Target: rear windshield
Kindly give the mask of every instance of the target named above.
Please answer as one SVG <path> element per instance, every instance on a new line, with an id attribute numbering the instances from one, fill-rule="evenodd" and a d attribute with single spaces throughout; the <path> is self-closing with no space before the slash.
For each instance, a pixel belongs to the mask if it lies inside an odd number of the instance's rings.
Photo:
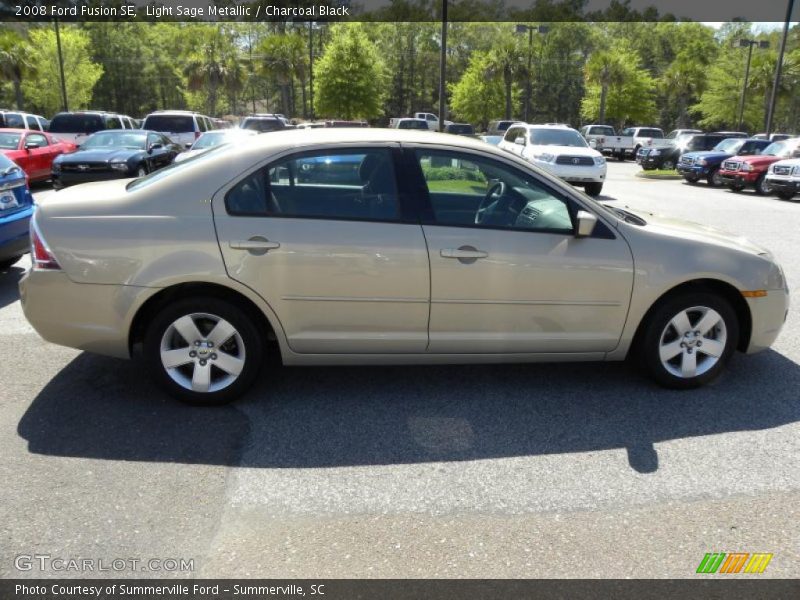
<path id="1" fill-rule="evenodd" d="M 400 121 L 397 128 L 400 129 L 416 129 L 427 130 L 428 128 L 427 123 L 422 120 L 410 119 L 406 120 Z"/>
<path id="2" fill-rule="evenodd" d="M 193 133 L 195 129 L 193 116 L 188 115 L 151 115 L 146 118 L 144 123 L 142 129 L 170 133 Z"/>
<path id="3" fill-rule="evenodd" d="M 466 124 L 455 124 L 447 126 L 447 131 L 448 133 L 465 135 L 474 134 L 474 129 L 472 125 Z"/>
<path id="4" fill-rule="evenodd" d="M 52 133 L 81 133 L 88 134 L 105 129 L 104 120 L 100 115 L 88 114 L 66 114 L 55 116 L 50 123 L 49 131 Z"/>
<path id="5" fill-rule="evenodd" d="M 639 137 L 660 138 L 665 138 L 662 130 L 658 129 L 640 129 L 638 135 Z"/>
<path id="6" fill-rule="evenodd" d="M 245 118 L 241 125 L 241 128 L 262 132 L 267 132 L 281 130 L 285 128 L 285 124 L 279 119 L 260 118 Z"/>
<path id="7" fill-rule="evenodd" d="M 614 136 L 616 131 L 611 127 L 594 126 L 589 129 L 588 135 L 601 135 Z"/>
<path id="8" fill-rule="evenodd" d="M 25 124 L 22 115 L 17 113 L 7 113 L 0 115 L 0 126 L 7 128 L 25 128 Z"/>

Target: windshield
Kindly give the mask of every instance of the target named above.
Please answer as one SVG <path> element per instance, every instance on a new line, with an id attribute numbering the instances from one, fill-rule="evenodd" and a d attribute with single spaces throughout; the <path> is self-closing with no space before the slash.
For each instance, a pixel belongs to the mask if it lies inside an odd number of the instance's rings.
<path id="1" fill-rule="evenodd" d="M 741 148 L 744 144 L 743 140 L 735 139 L 725 139 L 717 144 L 712 150 L 732 154 L 737 154 Z"/>
<path id="2" fill-rule="evenodd" d="M 4 155 L 0 153 L 0 174 L 8 174 L 16 170 L 20 169 L 18 165 Z"/>
<path id="3" fill-rule="evenodd" d="M 21 136 L 21 134 L 15 133 L 4 133 L 0 132 L 0 149 L 16 150 L 18 149 Z"/>
<path id="4" fill-rule="evenodd" d="M 764 149 L 759 153 L 763 155 L 782 156 L 788 154 L 790 150 L 789 145 L 784 142 L 776 142 L 769 145 Z"/>
<path id="5" fill-rule="evenodd" d="M 123 132 L 116 132 L 109 131 L 97 133 L 88 138 L 82 145 L 80 149 L 117 149 L 121 148 L 143 150 L 146 148 L 147 133 L 143 133 L 129 131 Z"/>
<path id="6" fill-rule="evenodd" d="M 219 133 L 205 133 L 196 141 L 192 147 L 192 150 L 197 150 L 216 146 L 226 142 L 226 137 L 231 137 L 221 132 Z"/>
<path id="7" fill-rule="evenodd" d="M 563 146 L 584 147 L 588 146 L 584 138 L 576 131 L 568 129 L 533 129 L 530 133 L 530 143 L 536 145 L 550 145 Z"/>

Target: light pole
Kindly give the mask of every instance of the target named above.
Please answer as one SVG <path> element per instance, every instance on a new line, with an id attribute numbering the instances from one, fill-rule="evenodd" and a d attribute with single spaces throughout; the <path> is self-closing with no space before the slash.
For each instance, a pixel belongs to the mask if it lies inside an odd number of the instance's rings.
<path id="1" fill-rule="evenodd" d="M 767 116 L 766 127 L 766 135 L 768 140 L 772 130 L 772 126 L 777 97 L 777 93 L 779 88 L 781 76 L 782 65 L 794 3 L 794 0 L 788 0 L 788 2 L 783 34 L 775 74 Z"/>
<path id="2" fill-rule="evenodd" d="M 69 110 L 68 107 L 67 91 L 66 90 L 64 69 L 62 48 L 61 43 L 60 32 L 57 18 L 54 19 L 57 46 L 57 50 L 59 67 L 61 88 L 63 105 L 63 109 L 65 112 Z"/>
<path id="3" fill-rule="evenodd" d="M 738 42 L 739 47 L 748 47 L 748 52 L 745 75 L 741 95 L 738 122 L 738 129 L 741 130 L 743 126 L 743 118 L 746 96 L 746 90 L 749 77 L 749 73 L 752 55 L 752 50 L 754 46 L 762 48 L 769 48 L 769 42 L 767 41 L 750 40 L 746 39 L 740 39 Z"/>
<path id="4" fill-rule="evenodd" d="M 309 21 L 309 94 L 310 106 L 309 117 L 312 122 L 314 119 L 314 101 L 313 78 L 313 60 L 314 56 L 313 47 L 313 35 L 314 23 Z"/>
<path id="5" fill-rule="evenodd" d="M 526 92 L 524 111 L 524 121 L 528 123 L 531 101 L 532 90 L 531 81 L 532 57 L 533 33 L 545 34 L 549 31 L 549 27 L 545 25 L 533 26 L 525 24 L 517 24 L 515 30 L 515 34 L 521 34 L 528 33 L 528 50 Z M 540 71 L 542 58 L 540 55 L 539 66 Z"/>
<path id="6" fill-rule="evenodd" d="M 442 0 L 442 10 L 441 41 L 440 68 L 439 97 L 439 132 L 443 132 L 445 124 L 445 101 L 446 79 L 446 65 L 447 43 L 447 35 L 448 23 L 447 18 L 448 0 Z"/>

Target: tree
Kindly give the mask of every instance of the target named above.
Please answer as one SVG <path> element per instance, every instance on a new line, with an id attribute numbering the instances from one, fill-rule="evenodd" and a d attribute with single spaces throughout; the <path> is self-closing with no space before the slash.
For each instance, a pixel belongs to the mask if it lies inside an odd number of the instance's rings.
<path id="1" fill-rule="evenodd" d="M 300 81 L 301 91 L 303 95 L 303 115 L 307 114 L 305 91 L 308 66 L 308 55 L 307 38 L 296 32 L 271 35 L 263 39 L 258 47 L 258 51 L 261 56 L 261 73 L 278 83 L 281 94 L 281 112 L 285 114 L 297 114 L 294 93 L 294 80 L 297 76 Z"/>
<path id="2" fill-rule="evenodd" d="M 488 52 L 473 52 L 468 68 L 458 83 L 450 86 L 451 99 L 450 103 L 451 111 L 462 120 L 476 124 L 482 129 L 486 128 L 490 119 L 494 118 L 504 110 L 506 99 L 503 89 L 497 83 L 496 79 L 487 77 L 494 65 L 493 60 Z M 514 88 L 517 103 L 519 95 L 518 89 Z"/>
<path id="3" fill-rule="evenodd" d="M 375 44 L 368 39 L 360 22 L 334 25 L 331 30 L 331 38 L 317 66 L 315 76 L 315 87 L 316 109 L 319 114 L 351 120 L 356 118 L 373 119 L 381 114 L 389 83 L 384 61 L 380 55 Z"/>
<path id="4" fill-rule="evenodd" d="M 585 118 L 603 123 L 614 121 L 620 128 L 630 121 L 642 123 L 654 120 L 656 113 L 654 94 L 655 82 L 649 73 L 640 66 L 638 53 L 620 44 L 612 48 L 594 53 L 589 59 L 586 65 L 586 95 L 582 101 L 581 112 Z"/>
<path id="5" fill-rule="evenodd" d="M 504 119 L 511 119 L 513 110 L 513 96 L 515 79 L 525 72 L 524 58 L 525 54 L 521 49 L 517 40 L 509 36 L 498 38 L 498 41 L 488 54 L 490 62 L 488 72 L 494 75 L 501 74 L 505 101 L 504 114 Z"/>
<path id="6" fill-rule="evenodd" d="M 23 110 L 22 80 L 25 74 L 30 72 L 32 67 L 30 56 L 24 39 L 17 31 L 5 29 L 0 32 L 0 72 L 4 78 L 12 82 L 17 110 Z"/>
<path id="7" fill-rule="evenodd" d="M 45 114 L 53 114 L 62 107 L 59 67 L 55 32 L 49 28 L 38 28 L 29 30 L 30 47 L 37 49 L 31 56 L 31 63 L 34 75 L 24 80 L 22 84 L 23 93 L 32 107 Z M 88 108 L 94 86 L 102 74 L 103 68 L 92 61 L 90 57 L 90 38 L 85 32 L 75 27 L 62 25 L 60 33 L 64 66 L 65 82 L 70 109 L 83 109 Z"/>

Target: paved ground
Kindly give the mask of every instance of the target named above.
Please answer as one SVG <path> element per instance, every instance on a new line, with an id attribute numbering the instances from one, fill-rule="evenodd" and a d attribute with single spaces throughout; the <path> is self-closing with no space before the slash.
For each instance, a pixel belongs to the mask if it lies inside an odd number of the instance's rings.
<path id="1" fill-rule="evenodd" d="M 766 576 L 798 577 L 800 566 L 800 311 L 794 310 L 774 349 L 753 357 L 736 357 L 725 377 L 704 390 L 682 394 L 661 390 L 620 364 L 453 367 L 267 369 L 255 393 L 236 406 L 209 410 L 181 407 L 154 390 L 137 364 L 89 355 L 42 342 L 22 319 L 16 289 L 21 267 L 0 276 L 0 482 L 0 576 L 42 576 L 40 570 L 15 571 L 14 556 L 37 553 L 66 558 L 192 558 L 196 576 L 479 577 L 691 577 L 704 554 L 713 551 L 773 552 Z M 672 182 L 634 179 L 635 165 L 612 163 L 604 200 L 717 225 L 745 235 L 772 249 L 784 264 L 795 298 L 800 297 L 800 204 Z M 186 576 L 163 571 L 138 575 Z"/>

